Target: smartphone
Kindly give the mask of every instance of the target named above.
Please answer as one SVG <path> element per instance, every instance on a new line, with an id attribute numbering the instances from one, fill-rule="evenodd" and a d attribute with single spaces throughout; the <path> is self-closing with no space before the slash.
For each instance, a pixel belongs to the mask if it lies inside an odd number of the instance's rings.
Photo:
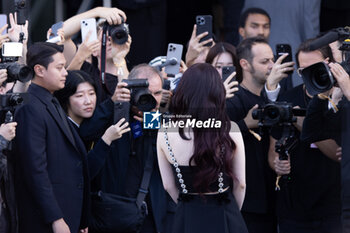
<path id="1" fill-rule="evenodd" d="M 2 48 L 2 57 L 21 57 L 22 55 L 23 48 L 23 44 L 18 42 L 6 42 L 8 43 L 3 43 Z"/>
<path id="2" fill-rule="evenodd" d="M 222 78 L 223 82 L 226 81 L 227 78 L 236 70 L 235 67 L 236 66 L 225 66 L 223 67 L 222 68 Z M 231 81 L 235 81 L 236 79 L 236 77 L 235 77 L 231 79 Z"/>
<path id="3" fill-rule="evenodd" d="M 212 16 L 210 15 L 200 15 L 196 16 L 196 24 L 197 26 L 196 35 L 198 35 L 205 32 L 207 32 L 209 33 L 198 42 L 201 42 L 210 39 L 213 37 L 212 28 Z M 205 44 L 205 46 L 211 46 L 212 44 L 212 42 Z"/>
<path id="4" fill-rule="evenodd" d="M 5 25 L 7 24 L 7 15 L 5 14 L 0 14 L 0 28 L 1 28 Z M 7 29 L 5 29 L 2 33 L 1 35 L 3 35 L 7 34 Z"/>
<path id="5" fill-rule="evenodd" d="M 288 56 L 281 62 L 284 63 L 293 61 L 292 56 L 292 50 L 290 45 L 288 44 L 277 44 L 276 47 L 276 53 L 277 57 L 276 60 L 281 56 L 286 53 L 288 53 Z M 290 75 L 291 74 L 294 72 L 292 71 L 285 72 Z"/>
<path id="6" fill-rule="evenodd" d="M 171 85 L 171 81 L 167 79 L 164 79 L 163 85 L 162 89 L 166 90 L 170 90 Z"/>
<path id="7" fill-rule="evenodd" d="M 91 32 L 89 39 L 88 43 L 89 42 L 97 40 L 96 22 L 96 19 L 94 18 L 91 18 L 87 19 L 81 20 L 81 32 L 82 42 L 85 41 L 86 35 L 87 35 L 90 30 Z"/>
<path id="8" fill-rule="evenodd" d="M 168 63 L 169 64 L 165 66 L 165 74 L 166 72 L 168 76 L 173 77 L 180 72 L 180 66 L 182 55 L 183 47 L 184 46 L 180 44 L 170 43 L 168 45 L 166 63 Z"/>
<path id="9" fill-rule="evenodd" d="M 51 33 L 49 37 L 49 39 L 51 39 L 60 35 L 58 35 L 58 30 L 63 27 L 63 21 L 59 21 L 61 22 L 56 23 L 51 26 Z"/>

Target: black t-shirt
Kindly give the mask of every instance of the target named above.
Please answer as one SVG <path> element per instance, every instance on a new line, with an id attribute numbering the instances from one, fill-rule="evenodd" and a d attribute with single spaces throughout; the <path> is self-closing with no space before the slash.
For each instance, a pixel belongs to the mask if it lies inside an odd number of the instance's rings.
<path id="1" fill-rule="evenodd" d="M 91 76 L 94 80 L 96 87 L 97 104 L 98 103 L 100 103 L 112 96 L 118 83 L 118 77 L 114 75 L 107 73 L 105 73 L 105 84 L 102 84 L 101 78 L 100 76 L 100 72 L 99 68 L 95 65 L 91 64 L 85 61 L 80 69 L 84 71 L 91 75 Z"/>
<path id="2" fill-rule="evenodd" d="M 297 219 L 312 219 L 335 215 L 340 215 L 341 208 L 340 189 L 340 164 L 330 159 L 319 150 L 315 145 L 299 141 L 298 145 L 292 152 L 290 156 L 291 166 L 291 179 L 286 186 L 282 186 L 281 189 L 277 194 L 277 214 L 281 217 Z M 296 87 L 280 96 L 279 101 L 285 101 L 290 103 L 294 106 L 298 106 L 301 108 L 306 108 L 311 98 L 306 95 L 303 84 Z M 296 137 L 299 138 L 300 133 L 295 127 Z"/>
<path id="3" fill-rule="evenodd" d="M 244 140 L 246 161 L 246 192 L 245 199 L 243 204 L 242 211 L 254 213 L 272 213 L 274 209 L 275 196 L 274 187 L 275 177 L 274 173 L 268 164 L 268 158 L 269 136 L 267 129 L 260 130 L 257 128 L 252 130 L 262 135 L 262 140 L 258 141 L 250 132 L 243 120 L 246 116 L 251 108 L 256 104 L 263 107 L 268 101 L 264 91 L 258 96 L 239 86 L 239 89 L 234 96 L 226 101 L 227 108 L 227 112 L 231 120 L 236 122 L 239 126 Z"/>

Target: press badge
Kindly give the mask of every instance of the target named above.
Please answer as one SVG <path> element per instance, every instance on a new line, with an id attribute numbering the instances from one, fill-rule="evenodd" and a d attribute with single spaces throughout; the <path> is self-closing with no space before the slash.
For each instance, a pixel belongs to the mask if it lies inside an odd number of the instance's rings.
<path id="1" fill-rule="evenodd" d="M 133 137 L 135 139 L 142 136 L 143 135 L 142 130 L 142 126 L 141 122 L 137 121 L 136 121 L 134 122 L 133 122 L 130 124 Z"/>

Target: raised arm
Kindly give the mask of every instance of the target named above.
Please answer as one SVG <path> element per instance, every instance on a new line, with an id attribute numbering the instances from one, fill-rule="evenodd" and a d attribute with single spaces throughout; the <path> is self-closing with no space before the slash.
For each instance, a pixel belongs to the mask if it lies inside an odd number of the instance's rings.
<path id="1" fill-rule="evenodd" d="M 124 12 L 116 8 L 101 7 L 97 7 L 95 8 L 90 10 L 74 16 L 70 18 L 65 21 L 63 27 L 65 34 L 65 36 L 66 40 L 70 39 L 72 36 L 80 30 L 80 21 L 84 19 L 91 18 L 105 18 L 109 24 L 122 24 L 122 16 L 125 22 L 127 20 L 126 16 Z"/>

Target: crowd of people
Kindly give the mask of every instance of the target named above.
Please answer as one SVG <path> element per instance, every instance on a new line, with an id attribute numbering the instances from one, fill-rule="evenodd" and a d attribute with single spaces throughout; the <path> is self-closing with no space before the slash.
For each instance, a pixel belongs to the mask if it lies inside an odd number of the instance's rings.
<path id="1" fill-rule="evenodd" d="M 66 19 L 58 32 L 59 42 L 38 42 L 28 46 L 28 22 L 24 25 L 17 24 L 16 17 L 10 13 L 10 28 L 6 34 L 1 34 L 9 25 L 0 28 L 0 45 L 21 40 L 23 56 L 10 64 L 18 64 L 18 76 L 23 75 L 19 71 L 25 70 L 31 81 L 10 80 L 11 72 L 3 59 L 0 65 L 1 100 L 0 155 L 0 233 L 50 232 L 59 233 L 79 232 L 168 233 L 235 233 L 307 233 L 318 232 L 331 233 L 350 232 L 348 156 L 350 148 L 347 139 L 350 132 L 348 128 L 350 92 L 349 68 L 342 61 L 341 41 L 336 41 L 311 51 L 310 46 L 319 37 L 309 38 L 300 44 L 295 54 L 282 54 L 277 58 L 269 44 L 272 18 L 263 8 L 248 8 L 241 14 L 239 29 L 241 41 L 237 47 L 229 43 L 216 41 L 212 38 L 202 41 L 207 32 L 197 35 L 197 24 L 192 29 L 184 61 L 176 61 L 180 68 L 170 89 L 165 87 L 170 78 L 163 66 L 170 65 L 163 57 L 154 58 L 149 64 L 143 63 L 129 69 L 126 57 L 132 45 L 132 37 L 128 33 L 125 42 L 117 43 L 108 28 L 128 22 L 127 16 L 121 9 L 98 7 Z M 317 63 L 323 64 L 338 84 L 322 93 L 314 94 L 301 80 L 307 78 L 305 70 Z M 79 45 L 71 39 L 81 30 L 81 20 L 98 17 L 97 40 L 90 40 L 91 30 Z M 152 113 L 153 121 L 162 114 L 172 118 L 160 122 L 160 127 L 149 129 L 145 127 L 146 113 Z M 279 121 L 269 124 L 276 117 L 268 114 L 265 105 L 282 103 L 282 108 L 277 105 Z M 215 120 L 221 127 L 202 127 L 198 124 L 180 124 L 187 121 L 200 121 Z M 294 109 L 307 109 L 306 116 L 294 115 L 283 121 L 285 114 L 291 114 Z M 235 71 L 224 78 L 224 67 L 234 67 Z M 283 62 L 288 55 L 295 55 L 294 61 Z M 293 73 L 300 75 L 300 80 L 295 83 Z M 47 40 L 53 30 L 48 29 Z M 22 101 L 11 102 L 15 97 Z"/>

